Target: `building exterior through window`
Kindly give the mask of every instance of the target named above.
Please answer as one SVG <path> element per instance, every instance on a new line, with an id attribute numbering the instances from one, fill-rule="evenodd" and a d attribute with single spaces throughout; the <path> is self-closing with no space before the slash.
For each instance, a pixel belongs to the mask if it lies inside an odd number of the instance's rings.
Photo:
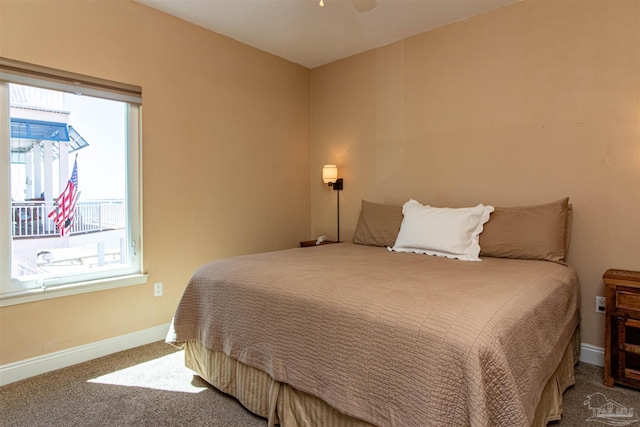
<path id="1" fill-rule="evenodd" d="M 65 98 L 78 96 L 49 90 L 10 84 L 11 148 L 11 180 L 13 231 L 12 276 L 20 277 L 76 272 L 126 262 L 128 246 L 126 242 L 125 192 L 124 183 L 113 176 L 112 170 L 122 174 L 126 155 L 124 136 L 124 105 L 111 105 L 107 107 L 120 112 L 110 124 L 111 128 L 119 128 L 120 138 L 104 141 L 115 149 L 119 145 L 119 157 L 109 160 L 116 164 L 105 165 L 105 171 L 95 171 L 91 165 L 97 157 L 104 160 L 107 156 L 101 147 L 92 147 L 70 123 L 74 115 L 66 106 Z M 74 212 L 69 213 L 70 232 L 64 236 L 64 228 L 58 227 L 49 214 L 61 205 L 60 198 L 72 173 L 74 163 L 78 168 L 78 182 Z M 95 172 L 111 183 L 107 197 L 101 197 L 100 189 L 85 188 L 91 183 L 81 178 Z M 97 103 L 122 104 L 115 101 L 97 100 Z M 82 100 L 84 104 L 97 104 L 92 100 Z M 98 107 L 94 114 L 104 114 Z M 81 122 L 75 126 L 92 126 Z"/>

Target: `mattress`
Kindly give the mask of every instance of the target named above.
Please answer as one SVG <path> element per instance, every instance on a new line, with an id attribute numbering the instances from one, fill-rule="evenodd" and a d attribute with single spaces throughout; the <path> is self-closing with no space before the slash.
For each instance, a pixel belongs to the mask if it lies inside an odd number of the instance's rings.
<path id="1" fill-rule="evenodd" d="M 390 252 L 383 248 L 346 244 L 336 244 L 217 260 L 198 269 L 190 280 L 174 317 L 167 341 L 178 345 L 191 341 L 265 373 L 277 383 L 314 397 L 348 417 L 379 426 L 469 425 L 526 426 L 533 424 L 543 390 L 562 361 L 579 321 L 579 284 L 574 270 L 569 266 L 543 261 L 485 258 L 478 263 L 414 254 Z"/>

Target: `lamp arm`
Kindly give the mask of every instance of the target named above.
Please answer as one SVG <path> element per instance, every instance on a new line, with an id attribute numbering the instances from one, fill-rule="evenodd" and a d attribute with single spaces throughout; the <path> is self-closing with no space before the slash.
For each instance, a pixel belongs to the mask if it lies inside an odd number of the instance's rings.
<path id="1" fill-rule="evenodd" d="M 340 206 L 339 197 L 340 191 L 337 191 L 337 242 L 340 242 Z"/>
<path id="2" fill-rule="evenodd" d="M 340 242 L 340 207 L 339 196 L 340 192 L 343 188 L 343 180 L 342 178 L 338 178 L 332 185 L 333 189 L 337 191 L 337 241 Z"/>

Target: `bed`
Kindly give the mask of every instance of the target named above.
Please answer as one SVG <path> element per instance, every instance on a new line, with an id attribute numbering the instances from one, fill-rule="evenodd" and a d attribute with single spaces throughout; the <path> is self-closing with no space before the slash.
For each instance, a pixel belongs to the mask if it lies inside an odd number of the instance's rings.
<path id="1" fill-rule="evenodd" d="M 574 269 L 561 261 L 487 256 L 491 244 L 488 239 L 484 255 L 481 251 L 480 262 L 466 262 L 456 258 L 390 250 L 395 245 L 340 243 L 236 257 L 214 261 L 199 268 L 192 276 L 177 309 L 166 341 L 185 348 L 186 365 L 215 387 L 236 397 L 247 409 L 268 419 L 268 425 L 297 426 L 519 426 L 542 425 L 560 417 L 562 393 L 573 381 L 573 369 L 579 350 L 579 283 Z M 354 241 L 358 242 L 365 210 L 364 204 Z M 566 238 L 566 202 L 563 209 L 563 246 Z"/>

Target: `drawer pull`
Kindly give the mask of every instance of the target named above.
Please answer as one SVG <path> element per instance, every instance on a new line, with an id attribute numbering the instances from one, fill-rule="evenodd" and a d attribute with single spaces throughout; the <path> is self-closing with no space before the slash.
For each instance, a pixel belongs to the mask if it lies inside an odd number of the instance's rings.
<path id="1" fill-rule="evenodd" d="M 624 343 L 623 348 L 619 348 L 619 350 L 637 354 L 640 354 L 640 345 L 636 345 L 632 344 Z"/>

